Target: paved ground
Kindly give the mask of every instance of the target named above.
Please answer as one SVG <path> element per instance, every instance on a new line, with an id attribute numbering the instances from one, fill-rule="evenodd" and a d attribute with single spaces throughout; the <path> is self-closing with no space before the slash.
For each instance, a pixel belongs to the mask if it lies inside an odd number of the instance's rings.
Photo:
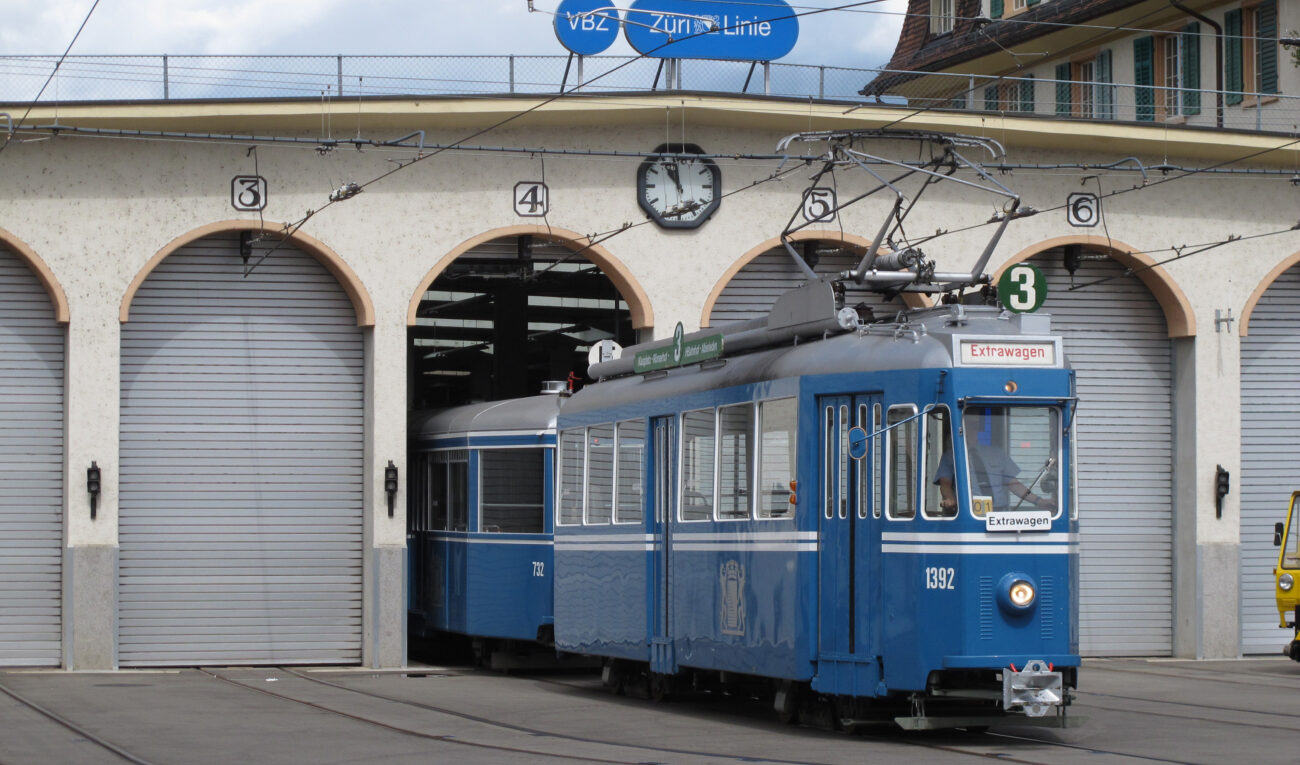
<path id="1" fill-rule="evenodd" d="M 711 698 L 661 704 L 606 694 L 592 675 L 553 673 L 509 676 L 460 668 L 417 667 L 401 673 L 357 670 L 234 668 L 146 672 L 85 673 L 0 671 L 0 743 L 0 765 L 99 763 L 483 763 L 593 762 L 640 763 L 956 763 L 992 759 L 1024 763 L 1300 763 L 1300 665 L 1280 658 L 1230 662 L 1092 660 L 1085 663 L 1075 715 L 1088 718 L 1082 728 L 1061 731 L 1007 728 L 987 733 L 908 733 L 880 730 L 839 733 L 780 725 L 768 710 L 735 698 Z"/>

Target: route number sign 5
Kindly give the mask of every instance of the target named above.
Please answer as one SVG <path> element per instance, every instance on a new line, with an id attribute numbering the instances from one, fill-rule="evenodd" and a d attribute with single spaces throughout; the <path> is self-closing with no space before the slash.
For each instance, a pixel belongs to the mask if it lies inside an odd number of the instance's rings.
<path id="1" fill-rule="evenodd" d="M 1047 295 L 1047 283 L 1041 271 L 1030 263 L 1019 263 L 1010 267 L 1003 273 L 998 282 L 998 291 L 999 301 L 1004 308 L 1016 313 L 1025 313 L 1037 311 L 1043 304 Z"/>
<path id="2" fill-rule="evenodd" d="M 836 194 L 833 188 L 813 187 L 805 190 L 803 194 L 802 215 L 807 222 L 834 222 L 836 217 Z"/>

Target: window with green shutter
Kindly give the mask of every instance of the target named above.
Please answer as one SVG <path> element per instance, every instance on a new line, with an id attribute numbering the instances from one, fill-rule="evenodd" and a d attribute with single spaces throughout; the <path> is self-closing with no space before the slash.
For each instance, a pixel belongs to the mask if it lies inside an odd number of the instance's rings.
<path id="1" fill-rule="evenodd" d="M 1224 39 L 1224 88 L 1227 92 L 1224 97 L 1225 103 L 1229 105 L 1242 104 L 1243 76 L 1242 13 L 1241 9 L 1234 9 L 1225 12 L 1223 33 Z"/>
<path id="2" fill-rule="evenodd" d="M 1056 65 L 1055 72 L 1055 114 L 1062 116 L 1069 116 L 1072 110 L 1071 85 L 1070 81 L 1071 75 L 1071 67 L 1069 63 L 1065 63 Z"/>
<path id="3" fill-rule="evenodd" d="M 1098 54 L 1094 62 L 1095 95 L 1094 116 L 1099 119 L 1115 119 L 1115 88 L 1113 84 L 1112 69 L 1112 54 L 1110 50 L 1102 50 Z"/>
<path id="4" fill-rule="evenodd" d="M 1155 114 L 1154 83 L 1154 39 L 1149 36 L 1134 39 L 1134 72 L 1136 119 L 1140 121 L 1154 121 Z"/>
<path id="5" fill-rule="evenodd" d="M 1033 75 L 1029 74 L 1026 78 L 1020 82 L 1019 93 L 1019 110 L 1023 112 L 1035 112 L 1035 83 Z"/>
<path id="6" fill-rule="evenodd" d="M 1255 8 L 1256 28 L 1255 40 L 1256 58 L 1256 91 L 1260 93 L 1274 94 L 1278 92 L 1277 55 L 1278 44 L 1277 17 L 1277 9 L 1275 0 L 1268 0 Z"/>
<path id="7" fill-rule="evenodd" d="M 1004 0 L 990 0 L 990 18 L 997 19 L 1003 17 L 1004 7 Z"/>
<path id="8" fill-rule="evenodd" d="M 994 85 L 984 88 L 984 109 L 987 111 L 998 111 L 998 87 Z"/>
<path id="9" fill-rule="evenodd" d="M 1199 50 L 1200 46 L 1199 23 L 1193 22 L 1185 27 L 1181 33 L 1182 41 L 1182 84 L 1184 88 L 1182 95 L 1183 115 L 1196 115 L 1200 113 L 1200 71 Z"/>

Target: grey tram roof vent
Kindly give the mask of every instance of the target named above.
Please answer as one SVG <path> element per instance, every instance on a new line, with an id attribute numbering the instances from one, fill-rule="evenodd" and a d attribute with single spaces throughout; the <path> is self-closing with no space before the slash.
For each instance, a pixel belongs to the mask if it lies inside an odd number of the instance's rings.
<path id="1" fill-rule="evenodd" d="M 568 396 L 569 393 L 567 381 L 561 380 L 550 380 L 548 381 L 543 381 L 540 394 L 545 395 L 551 395 Z"/>

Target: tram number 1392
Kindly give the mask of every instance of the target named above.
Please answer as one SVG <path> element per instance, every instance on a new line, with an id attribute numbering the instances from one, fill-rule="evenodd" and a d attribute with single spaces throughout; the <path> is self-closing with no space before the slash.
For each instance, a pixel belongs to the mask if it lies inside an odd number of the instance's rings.
<path id="1" fill-rule="evenodd" d="M 927 567 L 925 570 L 925 581 L 926 589 L 931 590 L 955 590 L 955 569 L 950 567 L 949 568 L 937 567 Z"/>

